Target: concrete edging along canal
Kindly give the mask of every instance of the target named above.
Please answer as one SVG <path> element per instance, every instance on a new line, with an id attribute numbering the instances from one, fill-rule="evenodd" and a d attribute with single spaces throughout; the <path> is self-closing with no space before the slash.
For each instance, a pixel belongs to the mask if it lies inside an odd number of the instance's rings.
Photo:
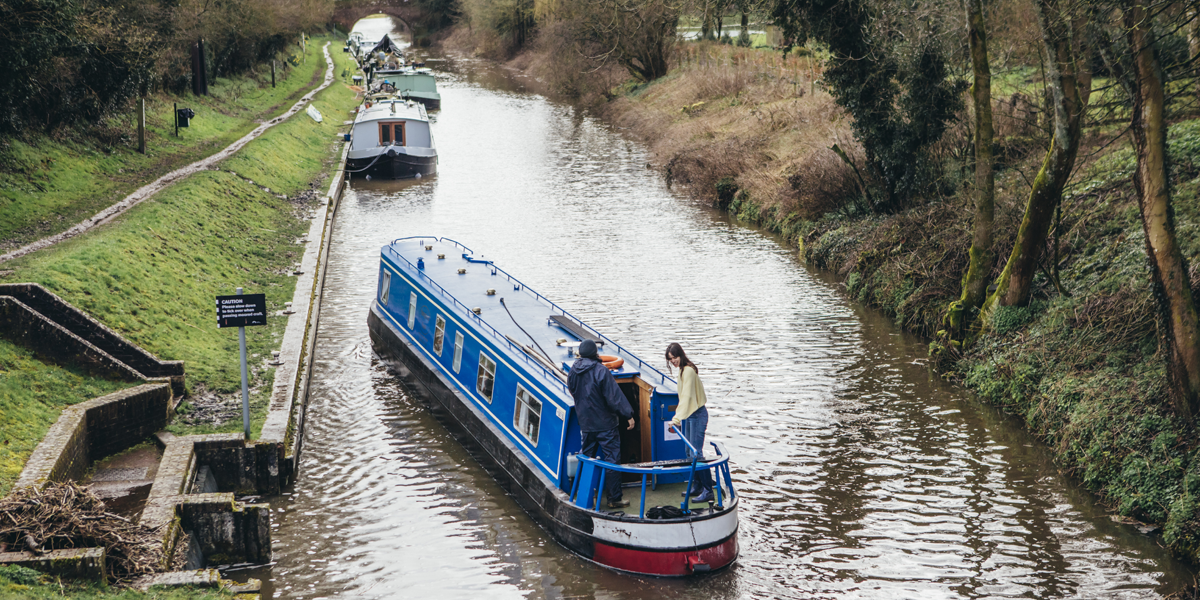
<path id="1" fill-rule="evenodd" d="M 281 452 L 274 473 L 270 473 L 272 494 L 278 494 L 280 489 L 294 478 L 299 457 L 315 341 L 332 230 L 344 186 L 344 165 L 350 144 L 344 142 L 337 169 L 328 191 L 311 223 L 307 239 L 309 240 L 300 264 L 300 272 L 290 309 L 297 315 L 304 315 L 304 319 L 290 318 L 280 348 L 279 365 L 276 371 L 267 417 L 260 434 L 259 443 L 280 444 Z M 313 244 L 319 235 L 319 243 Z"/>

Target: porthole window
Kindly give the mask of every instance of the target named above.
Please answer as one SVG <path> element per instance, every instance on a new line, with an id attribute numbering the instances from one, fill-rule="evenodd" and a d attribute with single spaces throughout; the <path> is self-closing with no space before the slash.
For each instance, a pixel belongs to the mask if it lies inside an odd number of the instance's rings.
<path id="1" fill-rule="evenodd" d="M 455 337 L 453 364 L 453 370 L 456 374 L 460 371 L 463 349 L 464 337 L 461 332 L 456 332 Z"/>
<path id="2" fill-rule="evenodd" d="M 540 416 L 543 403 L 518 384 L 516 398 L 516 404 L 514 412 L 514 427 L 535 446 L 537 445 L 540 426 Z"/>
<path id="3" fill-rule="evenodd" d="M 417 294 L 413 291 L 410 295 L 410 299 L 408 319 L 408 328 L 411 330 L 414 326 L 416 317 L 417 301 Z"/>
<path id="4" fill-rule="evenodd" d="M 495 362 L 481 352 L 480 355 L 477 388 L 478 392 L 490 403 L 492 399 L 495 374 Z"/>
<path id="5" fill-rule="evenodd" d="M 390 272 L 385 269 L 382 275 L 382 282 L 380 292 L 380 301 L 382 305 L 386 306 L 388 302 L 390 288 L 391 276 Z"/>
<path id="6" fill-rule="evenodd" d="M 436 320 L 434 340 L 433 347 L 435 355 L 440 356 L 443 350 L 445 329 L 445 320 L 439 315 Z"/>

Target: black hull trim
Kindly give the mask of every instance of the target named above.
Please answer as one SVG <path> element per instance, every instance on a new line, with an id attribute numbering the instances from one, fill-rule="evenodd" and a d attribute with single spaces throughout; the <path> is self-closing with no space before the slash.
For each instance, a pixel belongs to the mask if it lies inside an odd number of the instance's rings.
<path id="1" fill-rule="evenodd" d="M 373 158 L 357 159 L 347 158 L 346 166 L 347 170 L 353 172 L 353 177 L 363 177 L 369 174 L 372 178 L 395 179 L 405 179 L 420 176 L 428 176 L 436 174 L 437 166 L 437 157 L 422 157 L 398 153 L 393 156 L 387 154 L 380 156 L 377 161 Z"/>

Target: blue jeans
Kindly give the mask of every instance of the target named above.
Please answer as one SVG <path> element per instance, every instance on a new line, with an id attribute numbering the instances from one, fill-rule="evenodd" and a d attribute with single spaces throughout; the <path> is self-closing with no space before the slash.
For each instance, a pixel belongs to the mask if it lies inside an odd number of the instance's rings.
<path id="1" fill-rule="evenodd" d="M 606 431 L 581 432 L 582 444 L 581 452 L 588 457 L 597 458 L 613 464 L 620 464 L 620 434 L 617 427 Z M 605 471 L 605 491 L 609 502 L 622 500 L 621 473 L 612 471 Z"/>
<path id="2" fill-rule="evenodd" d="M 699 459 L 703 461 L 703 445 L 708 422 L 708 412 L 706 407 L 701 407 L 683 421 L 684 436 L 691 445 L 696 448 L 699 454 Z M 714 486 L 710 470 L 700 470 L 700 465 L 698 464 L 695 483 L 692 487 L 692 491 L 701 490 L 711 491 Z M 693 456 L 691 449 L 685 446 L 685 450 L 689 459 Z"/>

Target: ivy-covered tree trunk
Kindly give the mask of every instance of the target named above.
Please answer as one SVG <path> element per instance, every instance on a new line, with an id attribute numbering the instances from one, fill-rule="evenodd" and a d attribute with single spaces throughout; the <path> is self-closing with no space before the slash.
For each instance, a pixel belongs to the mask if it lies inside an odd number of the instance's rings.
<path id="1" fill-rule="evenodd" d="M 966 0 L 966 19 L 974 80 L 972 90 L 975 118 L 974 148 L 975 154 L 974 201 L 975 205 L 974 228 L 968 266 L 962 284 L 962 292 L 959 300 L 951 305 L 948 315 L 948 323 L 952 336 L 961 337 L 965 334 L 964 325 L 974 322 L 974 315 L 985 300 L 993 260 L 992 247 L 994 239 L 994 165 L 992 147 L 994 134 L 991 103 L 991 80 L 982 0 Z"/>
<path id="2" fill-rule="evenodd" d="M 1070 19 L 1061 10 L 1058 0 L 1035 0 L 1033 4 L 1039 23 L 1047 56 L 1046 75 L 1053 111 L 1053 125 L 1051 145 L 1034 181 L 1013 249 L 1003 271 L 996 282 L 996 289 L 987 299 L 981 312 L 982 325 L 986 327 L 996 306 L 1023 306 L 1028 304 L 1041 250 L 1045 245 L 1055 212 L 1074 165 L 1079 146 L 1082 116 L 1085 110 L 1091 82 L 1089 73 L 1077 63 Z"/>
<path id="3" fill-rule="evenodd" d="M 1198 103 L 1200 100 L 1200 7 L 1194 5 L 1188 11 L 1187 15 L 1190 20 L 1187 29 L 1188 33 L 1187 37 L 1189 45 L 1189 55 L 1194 78 L 1193 90 Z"/>
<path id="4" fill-rule="evenodd" d="M 1155 55 L 1151 27 L 1145 6 L 1130 2 L 1124 9 L 1124 23 L 1133 57 L 1134 97 L 1132 130 L 1138 161 L 1134 177 L 1145 236 L 1145 243 L 1158 303 L 1163 341 L 1167 351 L 1170 379 L 1176 412 L 1189 422 L 1194 418 L 1200 393 L 1200 323 L 1192 294 L 1187 264 L 1176 238 L 1166 159 L 1166 136 L 1163 74 Z"/>

